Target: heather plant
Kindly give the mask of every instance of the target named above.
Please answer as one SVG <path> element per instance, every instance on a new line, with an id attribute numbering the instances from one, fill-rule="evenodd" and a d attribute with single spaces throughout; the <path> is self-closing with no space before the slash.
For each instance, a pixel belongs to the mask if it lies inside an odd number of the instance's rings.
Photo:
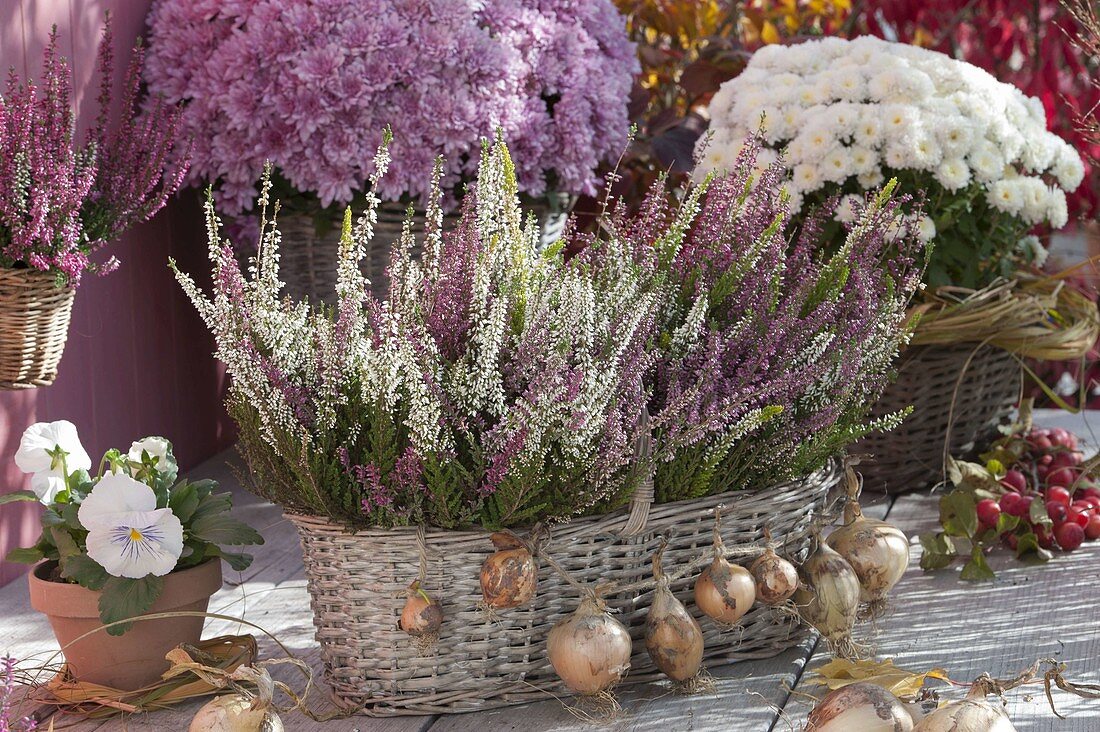
<path id="1" fill-rule="evenodd" d="M 257 256 L 247 273 L 241 273 L 209 199 L 207 217 L 215 275 L 213 296 L 207 298 L 184 273 L 176 274 L 216 338 L 217 354 L 233 377 L 229 406 L 241 426 L 240 444 L 260 493 L 294 510 L 330 516 L 349 523 L 389 526 L 426 522 L 438 526 L 506 526 L 569 517 L 599 503 L 621 503 L 641 476 L 632 454 L 644 403 L 644 379 L 653 359 L 647 348 L 656 313 L 655 293 L 638 291 L 639 278 L 626 278 L 601 288 L 580 262 L 565 262 L 559 247 L 539 255 L 536 222 L 521 220 L 515 167 L 501 141 L 482 150 L 477 181 L 465 197 L 459 225 L 442 233 L 442 163 L 435 168 L 423 258 L 412 258 L 413 232 L 408 228 L 390 263 L 390 290 L 384 301 L 375 299 L 357 268 L 375 224 L 378 183 L 390 163 L 385 142 L 375 159 L 366 212 L 353 224 L 350 209 L 344 220 L 335 309 L 321 309 L 279 298 L 277 206 L 269 203 L 270 181 L 264 183 L 260 200 L 263 222 Z"/>
<path id="2" fill-rule="evenodd" d="M 15 717 L 13 696 L 15 692 L 15 659 L 5 655 L 0 661 L 0 732 L 33 732 L 38 729 L 36 721 L 29 717 Z"/>
<path id="3" fill-rule="evenodd" d="M 149 14 L 151 56 L 147 72 L 150 89 L 186 105 L 184 126 L 196 139 L 191 181 L 215 184 L 220 210 L 231 215 L 252 207 L 264 161 L 272 161 L 274 187 L 286 209 L 316 215 L 336 204 L 366 205 L 365 186 L 372 175 L 372 155 L 384 126 L 394 125 L 393 160 L 376 193 L 382 200 L 427 203 L 436 156 L 446 156 L 441 183 L 451 204 L 477 170 L 481 139 L 501 127 L 522 165 L 515 171 L 521 191 L 536 197 L 549 190 L 583 194 L 596 190 L 599 163 L 620 151 L 628 130 L 627 106 L 636 59 L 621 16 L 610 0 L 488 0 L 476 3 L 432 0 L 401 4 L 384 0 L 246 0 L 230 3 L 158 0 Z"/>
<path id="4" fill-rule="evenodd" d="M 895 427 L 904 413 L 869 422 L 868 413 L 888 382 L 892 363 L 907 338 L 906 307 L 920 284 L 925 259 L 923 242 L 901 224 L 902 213 L 916 204 L 893 194 L 893 183 L 858 206 L 839 250 L 824 236 L 819 214 L 807 217 L 793 243 L 789 182 L 781 162 L 761 166 L 759 140 L 750 140 L 726 175 L 706 177 L 672 208 L 661 184 L 652 189 L 636 215 L 611 216 L 602 227 L 615 246 L 602 245 L 590 237 L 582 257 L 602 258 L 624 250 L 662 304 L 655 339 L 657 358 L 652 377 L 647 381 L 654 445 L 656 495 L 659 501 L 684 499 L 745 487 L 759 487 L 814 471 L 868 431 Z"/>
<path id="5" fill-rule="evenodd" d="M 121 118 L 112 130 L 109 112 L 112 99 L 112 36 L 109 18 L 98 51 L 97 68 L 101 78 L 98 118 L 83 143 L 76 140 L 71 68 L 57 52 L 57 32 L 55 27 L 44 52 L 42 83 L 22 79 L 12 70 L 0 102 L 0 266 L 28 268 L 55 273 L 60 284 L 78 285 L 84 271 L 107 274 L 119 265 L 114 257 L 98 265 L 90 257 L 131 226 L 152 217 L 179 187 L 187 168 L 187 155 L 174 152 L 179 132 L 179 110 L 156 99 L 145 113 L 138 112 L 144 50 L 139 42 L 134 48 L 126 75 Z"/>

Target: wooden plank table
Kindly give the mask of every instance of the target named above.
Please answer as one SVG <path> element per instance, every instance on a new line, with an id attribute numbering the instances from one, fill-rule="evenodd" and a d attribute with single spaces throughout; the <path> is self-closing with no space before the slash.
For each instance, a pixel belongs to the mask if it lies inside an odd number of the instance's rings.
<path id="1" fill-rule="evenodd" d="M 871 514 L 886 515 L 913 538 L 913 565 L 894 593 L 893 612 L 875 626 L 870 638 L 880 657 L 892 657 L 899 666 L 916 670 L 944 667 L 954 679 L 967 680 L 986 670 L 996 677 L 1010 677 L 1042 656 L 1069 662 L 1071 680 L 1100 683 L 1100 602 L 1095 588 L 1100 577 L 1100 541 L 1040 568 L 1018 565 L 1004 552 L 990 561 L 999 576 L 995 584 L 975 585 L 959 582 L 951 569 L 927 576 L 918 569 L 919 549 L 914 537 L 935 526 L 936 497 L 912 496 L 894 501 L 868 499 Z M 625 688 L 620 695 L 624 714 L 608 727 L 617 731 L 658 732 L 700 731 L 747 732 L 799 729 L 809 707 L 803 694 L 820 693 L 805 672 L 828 660 L 812 635 L 797 647 L 774 658 L 709 669 L 717 682 L 715 693 L 691 697 L 673 696 L 664 684 L 654 683 Z M 244 573 L 227 572 L 225 587 L 211 599 L 211 611 L 244 618 L 275 634 L 295 655 L 310 663 L 320 681 L 321 671 L 296 533 L 275 507 L 236 488 L 237 514 L 261 531 L 267 543 L 257 551 L 255 564 Z M 288 730 L 346 732 L 447 732 L 456 730 L 545 732 L 590 729 L 555 699 L 543 702 L 474 714 L 376 719 L 361 717 L 316 723 L 296 713 L 285 718 Z M 20 579 L 0 589 L 0 653 L 43 661 L 58 649 L 45 618 L 29 607 L 26 583 Z M 1100 704 L 1056 694 L 1059 710 L 1069 718 L 1062 722 L 1051 714 L 1041 691 L 1010 696 L 1010 712 L 1020 732 L 1044 730 L 1083 732 L 1100 730 Z M 57 716 L 57 728 L 81 732 L 123 730 L 184 731 L 202 700 L 159 712 L 100 721 L 81 721 Z M 226 487 L 236 486 L 226 453 L 193 470 L 193 475 L 216 478 Z M 1099 442 L 1081 417 L 1043 412 L 1037 418 L 1041 424 L 1069 426 L 1095 445 Z M 250 631 L 228 622 L 209 621 L 206 636 Z M 263 658 L 284 655 L 270 639 L 259 637 Z M 286 668 L 277 675 L 300 689 L 302 679 Z M 315 709 L 326 709 L 323 692 L 313 696 Z"/>

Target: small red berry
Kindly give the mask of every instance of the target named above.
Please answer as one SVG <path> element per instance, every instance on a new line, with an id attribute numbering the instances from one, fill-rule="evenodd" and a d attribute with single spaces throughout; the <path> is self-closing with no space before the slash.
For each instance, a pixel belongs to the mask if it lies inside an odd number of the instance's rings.
<path id="1" fill-rule="evenodd" d="M 996 501 L 992 499 L 982 499 L 977 503 L 976 508 L 977 516 L 980 522 L 990 527 L 996 526 L 1002 510 Z"/>
<path id="2" fill-rule="evenodd" d="M 1085 535 L 1088 540 L 1093 541 L 1100 539 L 1100 516 L 1093 516 L 1085 528 Z"/>
<path id="3" fill-rule="evenodd" d="M 1050 471 L 1049 465 L 1038 464 L 1036 468 L 1036 475 L 1041 481 L 1046 479 Z"/>
<path id="4" fill-rule="evenodd" d="M 1072 508 L 1082 513 L 1090 513 L 1094 510 L 1091 502 L 1086 500 L 1076 500 L 1071 504 Z"/>
<path id="5" fill-rule="evenodd" d="M 1018 538 L 1016 534 L 1010 532 L 1003 535 L 1002 540 L 1012 551 L 1016 551 L 1018 548 Z"/>
<path id="6" fill-rule="evenodd" d="M 1041 450 L 1050 450 L 1053 446 L 1053 442 L 1047 435 L 1040 435 L 1033 438 L 1032 441 L 1033 446 Z"/>
<path id="7" fill-rule="evenodd" d="M 1016 500 L 1012 502 L 1009 508 L 1002 506 L 1002 510 L 1012 515 L 1022 518 L 1029 515 L 1031 504 L 1035 497 L 1031 496 L 1019 496 Z"/>
<path id="8" fill-rule="evenodd" d="M 1013 491 L 1009 491 L 1002 495 L 999 500 L 999 506 L 1003 512 L 1011 515 L 1015 515 L 1013 509 L 1022 497 L 1020 494 Z"/>
<path id="9" fill-rule="evenodd" d="M 1054 465 L 1054 456 L 1050 454 L 1046 454 L 1039 457 L 1038 463 L 1040 466 L 1047 467 L 1053 469 L 1057 466 Z"/>
<path id="10" fill-rule="evenodd" d="M 1073 470 L 1066 468 L 1060 468 L 1047 474 L 1046 481 L 1050 486 L 1058 486 L 1067 487 L 1073 485 L 1077 477 Z"/>
<path id="11" fill-rule="evenodd" d="M 1045 497 L 1047 502 L 1055 501 L 1066 505 L 1070 505 L 1071 499 L 1071 495 L 1068 489 L 1060 485 L 1052 485 L 1045 490 Z"/>
<path id="12" fill-rule="evenodd" d="M 1054 535 L 1047 527 L 1041 524 L 1033 526 L 1033 530 L 1037 538 L 1038 543 L 1041 548 L 1048 549 L 1053 549 L 1055 544 Z"/>
<path id="13" fill-rule="evenodd" d="M 1068 522 L 1055 529 L 1055 537 L 1059 546 L 1065 551 L 1072 551 L 1078 548 L 1084 540 L 1085 536 L 1085 531 L 1083 527 L 1078 524 Z"/>
<path id="14" fill-rule="evenodd" d="M 1023 473 L 1018 470 L 1012 469 L 1007 471 L 1005 475 L 1001 480 L 1002 485 L 1021 493 L 1026 490 L 1027 486 L 1026 478 Z"/>
<path id="15" fill-rule="evenodd" d="M 1055 526 L 1065 523 L 1068 519 L 1069 509 L 1067 505 L 1059 501 L 1048 501 L 1045 505 L 1049 516 Z"/>

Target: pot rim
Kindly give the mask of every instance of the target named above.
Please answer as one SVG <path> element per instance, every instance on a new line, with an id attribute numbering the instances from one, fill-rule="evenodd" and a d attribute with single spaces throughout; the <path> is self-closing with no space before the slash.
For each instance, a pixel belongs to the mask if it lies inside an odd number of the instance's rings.
<path id="1" fill-rule="evenodd" d="M 102 591 L 93 591 L 76 584 L 50 581 L 39 575 L 55 563 L 53 559 L 36 564 L 28 575 L 31 607 L 49 616 L 77 618 L 99 618 L 99 601 Z M 164 576 L 164 589 L 147 613 L 163 612 L 186 606 L 210 597 L 222 586 L 221 558 L 213 557 L 199 564 L 181 571 L 175 571 Z"/>

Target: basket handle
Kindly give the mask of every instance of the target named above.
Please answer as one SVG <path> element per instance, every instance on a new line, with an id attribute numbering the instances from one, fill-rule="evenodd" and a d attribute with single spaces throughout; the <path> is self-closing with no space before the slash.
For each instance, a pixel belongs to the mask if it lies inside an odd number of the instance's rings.
<path id="1" fill-rule="evenodd" d="M 646 473 L 631 495 L 630 511 L 626 524 L 619 533 L 623 536 L 629 537 L 637 535 L 645 530 L 650 510 L 655 498 L 653 474 L 650 464 L 652 453 L 652 439 L 649 423 L 650 419 L 647 405 L 643 407 L 636 428 L 637 435 L 634 446 L 634 460 L 637 465 L 643 465 Z"/>

